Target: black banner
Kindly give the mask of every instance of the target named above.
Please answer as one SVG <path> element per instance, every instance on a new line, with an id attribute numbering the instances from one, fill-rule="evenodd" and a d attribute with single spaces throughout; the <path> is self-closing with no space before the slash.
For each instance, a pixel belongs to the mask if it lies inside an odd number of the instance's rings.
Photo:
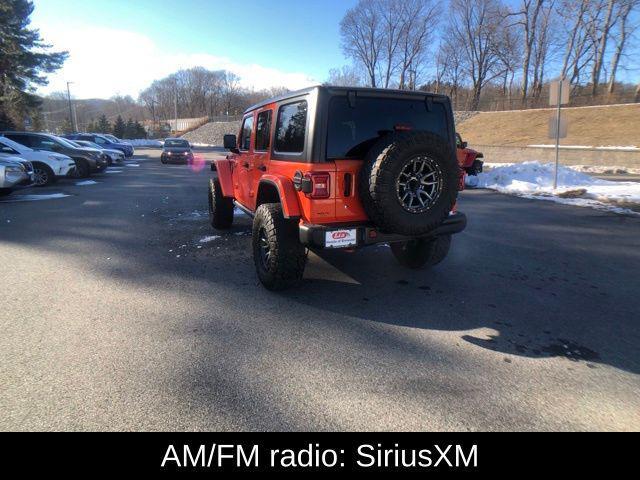
<path id="1" fill-rule="evenodd" d="M 561 473 L 593 472 L 599 469 L 613 470 L 633 466 L 638 438 L 637 434 L 537 433 L 207 433 L 4 433 L 3 456 L 5 465 L 19 466 L 22 472 L 36 471 L 69 473 L 73 472 L 169 474 L 218 473 L 246 472 L 288 474 L 314 474 L 383 472 L 412 474 Z"/>

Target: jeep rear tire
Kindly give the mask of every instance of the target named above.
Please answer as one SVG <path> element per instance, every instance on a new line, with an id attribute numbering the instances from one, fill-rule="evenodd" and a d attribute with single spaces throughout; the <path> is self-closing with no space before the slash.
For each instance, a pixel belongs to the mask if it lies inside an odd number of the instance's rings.
<path id="1" fill-rule="evenodd" d="M 451 235 L 444 235 L 434 238 L 418 238 L 403 242 L 390 243 L 390 246 L 393 254 L 400 264 L 408 268 L 417 269 L 426 266 L 431 267 L 436 265 L 442 261 L 447 255 L 449 251 L 451 242 Z"/>
<path id="2" fill-rule="evenodd" d="M 229 229 L 232 225 L 234 217 L 234 206 L 232 198 L 223 197 L 219 179 L 210 179 L 208 193 L 208 204 L 209 218 L 211 226 L 216 229 Z"/>
<path id="3" fill-rule="evenodd" d="M 364 209 L 375 224 L 383 231 L 415 236 L 426 234 L 439 225 L 447 216 L 453 207 L 457 197 L 459 174 L 459 167 L 454 153 L 449 145 L 437 135 L 427 132 L 404 132 L 390 134 L 380 139 L 367 153 L 360 177 L 359 189 Z"/>
<path id="4" fill-rule="evenodd" d="M 303 276 L 306 260 L 306 251 L 299 239 L 299 228 L 297 220 L 284 219 L 281 205 L 276 203 L 261 204 L 256 211 L 253 223 L 252 237 L 253 257 L 258 277 L 263 285 L 270 290 L 284 290 L 300 282 Z"/>

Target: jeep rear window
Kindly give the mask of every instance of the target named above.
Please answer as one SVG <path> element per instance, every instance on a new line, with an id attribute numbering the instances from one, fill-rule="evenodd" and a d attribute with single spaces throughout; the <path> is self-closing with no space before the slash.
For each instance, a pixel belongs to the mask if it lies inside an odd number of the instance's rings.
<path id="1" fill-rule="evenodd" d="M 303 152 L 306 126 L 307 110 L 307 101 L 301 101 L 281 106 L 279 110 L 278 115 L 275 138 L 275 148 L 276 152 L 285 153 L 299 153 Z"/>
<path id="2" fill-rule="evenodd" d="M 395 130 L 429 131 L 438 135 L 444 139 L 448 139 L 447 115 L 444 105 L 438 102 L 431 102 L 429 111 L 425 101 L 421 99 L 403 99 L 393 98 L 357 97 L 352 108 L 346 96 L 336 96 L 330 100 L 329 108 L 327 146 L 327 159 L 346 158 L 363 158 L 374 143 L 382 136 Z"/>

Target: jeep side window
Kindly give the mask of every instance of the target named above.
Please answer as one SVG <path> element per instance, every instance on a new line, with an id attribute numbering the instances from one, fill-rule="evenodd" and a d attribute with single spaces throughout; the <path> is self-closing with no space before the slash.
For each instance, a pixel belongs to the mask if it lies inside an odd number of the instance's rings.
<path id="1" fill-rule="evenodd" d="M 255 151 L 268 151 L 270 144 L 270 136 L 271 118 L 272 114 L 271 110 L 267 110 L 258 114 L 257 119 L 256 131 L 255 146 Z"/>
<path id="2" fill-rule="evenodd" d="M 245 118 L 243 124 L 241 132 L 241 136 L 239 148 L 241 150 L 249 151 L 250 147 L 251 136 L 253 129 L 253 115 L 252 115 Z"/>
<path id="3" fill-rule="evenodd" d="M 307 109 L 307 101 L 301 101 L 281 106 L 278 113 L 275 140 L 275 148 L 276 152 L 287 153 L 301 153 L 304 149 L 304 144 L 306 127 Z"/>

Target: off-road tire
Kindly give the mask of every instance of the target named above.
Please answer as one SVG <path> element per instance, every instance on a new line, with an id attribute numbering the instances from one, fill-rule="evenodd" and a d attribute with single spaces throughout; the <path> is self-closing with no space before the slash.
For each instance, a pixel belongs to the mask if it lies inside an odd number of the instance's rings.
<path id="1" fill-rule="evenodd" d="M 214 179 L 210 179 L 208 193 L 208 202 L 209 220 L 212 227 L 219 230 L 229 229 L 232 225 L 234 217 L 234 205 L 232 199 L 223 196 L 219 180 L 216 178 Z"/>
<path id="2" fill-rule="evenodd" d="M 41 171 L 41 175 L 45 177 L 44 183 L 35 184 L 35 186 L 40 187 L 46 186 L 51 184 L 55 182 L 56 178 L 54 173 L 52 169 L 47 165 L 42 163 L 33 163 L 34 173 L 35 178 L 37 171 Z"/>
<path id="3" fill-rule="evenodd" d="M 75 165 L 75 169 L 73 175 L 74 178 L 85 178 L 89 177 L 91 172 L 90 167 L 87 161 L 83 159 L 74 159 Z"/>
<path id="4" fill-rule="evenodd" d="M 417 269 L 424 267 L 432 267 L 443 261 L 449 251 L 451 243 L 451 235 L 444 235 L 434 238 L 420 238 L 402 242 L 391 243 L 390 246 L 393 254 L 400 264 L 408 268 Z"/>
<path id="5" fill-rule="evenodd" d="M 284 218 L 281 205 L 277 203 L 261 204 L 256 211 L 253 223 L 252 238 L 253 256 L 257 274 L 260 281 L 267 289 L 276 291 L 286 289 L 299 283 L 302 279 L 306 262 L 306 251 L 299 239 L 299 227 L 297 221 Z M 265 258 L 264 251 L 267 247 L 269 255 Z"/>
<path id="6" fill-rule="evenodd" d="M 479 160 L 475 160 L 472 165 L 471 167 L 465 169 L 467 174 L 471 176 L 476 176 L 480 173 L 482 173 L 483 167 L 483 163 Z"/>
<path id="7" fill-rule="evenodd" d="M 368 152 L 359 179 L 359 192 L 364 209 L 374 223 L 383 231 L 415 236 L 426 234 L 439 225 L 448 215 L 457 199 L 459 175 L 459 167 L 450 145 L 438 136 L 428 132 L 402 132 L 389 134 L 378 141 Z M 441 183 L 439 194 L 427 210 L 419 213 L 410 212 L 405 209 L 398 198 L 398 179 L 400 174 L 407 165 L 418 156 L 429 158 L 437 168 Z"/>

